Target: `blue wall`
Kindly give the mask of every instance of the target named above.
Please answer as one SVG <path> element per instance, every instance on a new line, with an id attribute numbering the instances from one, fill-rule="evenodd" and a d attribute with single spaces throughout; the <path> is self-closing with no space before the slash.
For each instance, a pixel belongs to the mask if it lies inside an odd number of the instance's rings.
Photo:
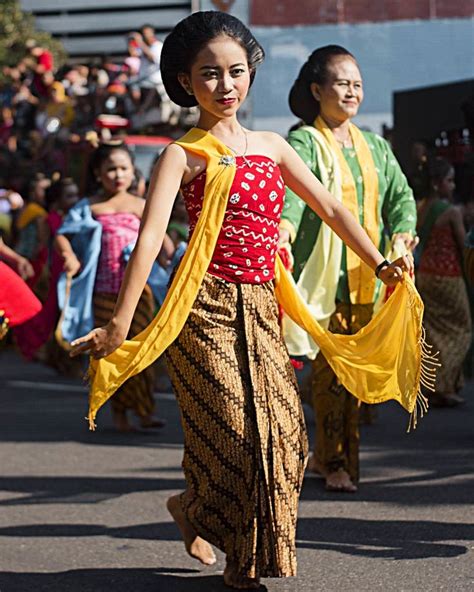
<path id="1" fill-rule="evenodd" d="M 288 28 L 272 27 L 252 27 L 253 32 L 265 49 L 267 56 L 257 75 L 253 91 L 253 116 L 260 126 L 269 118 L 281 119 L 283 127 L 294 119 L 287 105 L 288 92 L 301 66 L 313 49 L 323 45 L 336 44 L 344 46 L 356 56 L 361 67 L 365 88 L 365 98 L 360 113 L 369 120 L 373 116 L 375 121 L 379 120 L 391 124 L 392 93 L 396 91 L 472 78 L 474 74 L 474 19 L 424 20 L 348 25 L 305 26 Z"/>

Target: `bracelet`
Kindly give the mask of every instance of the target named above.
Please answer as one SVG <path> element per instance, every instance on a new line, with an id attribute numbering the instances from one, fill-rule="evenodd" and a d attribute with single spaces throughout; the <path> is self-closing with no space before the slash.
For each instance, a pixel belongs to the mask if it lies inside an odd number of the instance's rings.
<path id="1" fill-rule="evenodd" d="M 378 265 L 377 266 L 374 271 L 376 277 L 379 278 L 379 275 L 381 271 L 384 267 L 390 266 L 392 264 L 387 260 L 386 259 L 383 261 Z"/>

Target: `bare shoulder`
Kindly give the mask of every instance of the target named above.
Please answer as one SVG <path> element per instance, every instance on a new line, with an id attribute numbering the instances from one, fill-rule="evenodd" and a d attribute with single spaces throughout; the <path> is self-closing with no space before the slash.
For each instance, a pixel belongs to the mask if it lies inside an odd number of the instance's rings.
<path id="1" fill-rule="evenodd" d="M 277 133 L 269 131 L 248 131 L 249 143 L 249 152 L 256 154 L 261 154 L 270 157 L 278 164 L 281 162 L 283 153 L 284 155 L 286 141 Z"/>
<path id="2" fill-rule="evenodd" d="M 450 208 L 449 207 L 448 213 L 450 214 L 450 218 L 453 222 L 458 223 L 463 223 L 463 213 L 461 207 L 455 205 Z"/>
<path id="3" fill-rule="evenodd" d="M 133 211 L 137 216 L 141 218 L 142 217 L 146 201 L 142 197 L 132 196 Z"/>
<path id="4" fill-rule="evenodd" d="M 165 148 L 159 158 L 158 163 L 165 162 L 171 164 L 186 166 L 187 159 L 186 152 L 183 147 L 175 143 L 171 143 Z"/>

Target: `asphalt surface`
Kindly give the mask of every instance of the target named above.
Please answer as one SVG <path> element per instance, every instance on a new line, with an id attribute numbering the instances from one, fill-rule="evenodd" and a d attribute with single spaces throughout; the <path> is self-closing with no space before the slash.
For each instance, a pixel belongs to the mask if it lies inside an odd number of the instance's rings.
<path id="1" fill-rule="evenodd" d="M 12 351 L 1 351 L 0 364 L 0 592 L 215 592 L 229 590 L 222 585 L 223 558 L 220 553 L 217 565 L 204 569 L 185 554 L 178 531 L 165 510 L 165 499 L 185 486 L 181 470 L 182 438 L 177 407 L 171 394 L 157 394 L 158 413 L 168 421 L 165 429 L 148 434 L 118 435 L 112 429 L 108 408 L 99 413 L 99 430 L 91 434 L 84 420 L 88 395 L 80 381 L 69 380 L 38 364 L 25 364 Z M 298 577 L 285 580 L 267 579 L 261 589 L 271 592 L 446 591 L 474 591 L 474 382 L 463 391 L 469 403 L 456 409 L 432 409 L 414 433 L 406 434 L 407 414 L 393 403 L 380 407 L 377 424 L 362 428 L 362 484 L 357 494 L 329 494 L 318 477 L 307 477 L 301 500 L 298 529 Z"/>

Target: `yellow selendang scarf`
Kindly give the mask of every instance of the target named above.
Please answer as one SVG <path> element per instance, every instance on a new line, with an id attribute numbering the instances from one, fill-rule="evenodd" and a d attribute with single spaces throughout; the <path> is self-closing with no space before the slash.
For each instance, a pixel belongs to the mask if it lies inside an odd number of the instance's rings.
<path id="1" fill-rule="evenodd" d="M 393 295 L 368 325 L 355 335 L 334 335 L 322 328 L 312 316 L 297 291 L 292 277 L 277 256 L 276 263 L 276 297 L 288 316 L 309 332 L 320 348 L 343 385 L 353 394 L 364 402 L 377 403 L 395 398 L 411 414 L 415 423 L 417 398 L 425 409 L 426 401 L 420 392 L 420 382 L 431 384 L 432 370 L 422 368 L 422 359 L 435 364 L 423 344 L 421 321 L 423 305 L 413 284 L 406 274 L 404 282 L 398 285 Z M 155 361 L 178 336 L 187 319 L 211 260 L 226 210 L 228 198 L 235 174 L 235 160 L 228 148 L 208 132 L 194 128 L 176 143 L 186 150 L 204 157 L 207 163 L 203 207 L 186 253 L 180 265 L 161 309 L 150 325 L 132 340 L 127 340 L 110 355 L 98 361 L 91 358 L 90 369 L 91 388 L 88 420 L 91 430 L 95 427 L 94 419 L 98 410 L 127 379 L 143 370 Z"/>
<path id="2" fill-rule="evenodd" d="M 371 151 L 361 131 L 351 123 L 349 128 L 352 141 L 361 169 L 364 189 L 364 207 L 363 226 L 374 245 L 378 248 L 380 240 L 380 230 L 378 216 L 378 178 Z M 346 253 L 347 268 L 350 299 L 352 303 L 364 304 L 373 303 L 376 280 L 373 270 L 362 261 L 351 249 L 347 248 Z M 341 171 L 342 183 L 342 203 L 353 215 L 359 222 L 357 191 L 354 178 L 342 151 L 332 132 L 320 115 L 315 122 L 316 129 L 320 131 L 336 158 Z"/>
<path id="3" fill-rule="evenodd" d="M 324 328 L 328 327 L 330 319 L 336 308 L 336 297 L 340 276 L 343 241 L 328 225 L 323 223 L 320 228 L 316 241 L 297 282 L 298 291 L 307 305 L 312 315 Z M 313 125 L 301 128 L 313 135 L 314 144 L 321 182 L 337 201 L 341 202 L 351 212 L 355 219 L 359 220 L 357 191 L 355 181 L 342 151 L 336 141 L 333 134 L 322 118 L 318 116 Z M 380 231 L 378 209 L 378 176 L 370 149 L 363 135 L 357 127 L 351 124 L 349 128 L 354 148 L 361 168 L 364 191 L 364 215 L 363 226 L 374 244 L 378 247 L 380 240 Z M 346 255 L 350 300 L 354 304 L 373 302 L 376 279 L 372 270 L 350 249 L 346 249 Z M 319 346 L 305 330 L 285 315 L 282 323 L 285 341 L 290 354 L 296 356 L 306 356 L 314 360 L 319 350 Z"/>

